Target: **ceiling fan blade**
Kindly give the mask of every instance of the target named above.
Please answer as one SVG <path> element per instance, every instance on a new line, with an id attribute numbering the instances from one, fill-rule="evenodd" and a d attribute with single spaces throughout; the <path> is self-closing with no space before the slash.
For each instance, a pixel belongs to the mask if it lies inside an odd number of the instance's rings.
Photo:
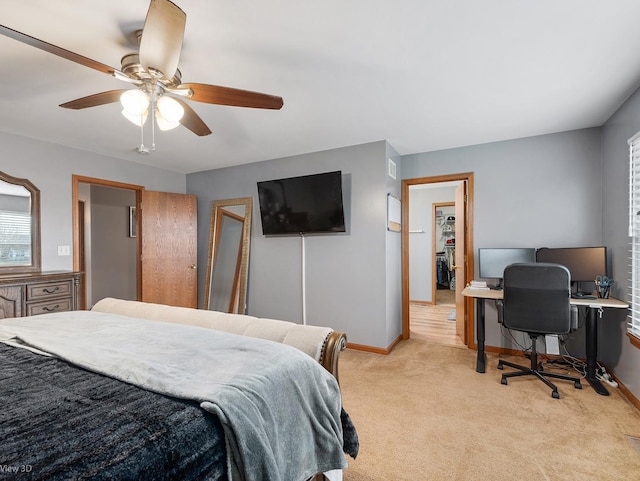
<path id="1" fill-rule="evenodd" d="M 269 109 L 281 109 L 283 105 L 283 99 L 277 96 L 261 93 L 238 89 L 197 83 L 187 83 L 179 85 L 178 89 L 187 88 L 192 90 L 192 95 L 188 97 L 190 100 L 212 104 Z"/>
<path id="2" fill-rule="evenodd" d="M 183 100 L 179 98 L 171 97 L 175 100 L 184 108 L 184 114 L 181 120 L 180 119 L 180 124 L 190 130 L 194 133 L 199 136 L 204 136 L 208 135 L 212 133 L 208 127 L 190 106 Z"/>
<path id="3" fill-rule="evenodd" d="M 118 90 L 112 90 L 91 95 L 60 104 L 60 107 L 79 110 L 82 109 L 106 104 L 111 103 L 118 102 L 122 93 L 128 90 L 124 89 L 120 89 Z"/>
<path id="4" fill-rule="evenodd" d="M 110 75 L 114 75 L 115 70 L 114 68 L 78 54 L 23 33 L 0 24 L 0 34 L 4 35 L 21 42 L 32 46 L 74 62 Z"/>
<path id="5" fill-rule="evenodd" d="M 139 56 L 141 64 L 145 70 L 152 74 L 159 72 L 169 79 L 173 77 L 177 69 L 182 46 L 186 21 L 186 14 L 177 6 L 169 0 L 151 0 L 145 22 L 140 42 Z"/>

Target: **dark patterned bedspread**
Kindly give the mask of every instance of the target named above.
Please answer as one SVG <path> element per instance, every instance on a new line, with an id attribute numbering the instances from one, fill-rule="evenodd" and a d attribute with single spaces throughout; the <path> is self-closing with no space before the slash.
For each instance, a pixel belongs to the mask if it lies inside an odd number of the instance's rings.
<path id="1" fill-rule="evenodd" d="M 10 347 L 0 343 L 0 479 L 33 480 L 223 480 L 227 479 L 225 445 L 222 428 L 216 416 L 202 410 L 197 404 L 152 393 L 122 382 L 77 368 L 57 359 L 38 355 L 26 350 Z"/>

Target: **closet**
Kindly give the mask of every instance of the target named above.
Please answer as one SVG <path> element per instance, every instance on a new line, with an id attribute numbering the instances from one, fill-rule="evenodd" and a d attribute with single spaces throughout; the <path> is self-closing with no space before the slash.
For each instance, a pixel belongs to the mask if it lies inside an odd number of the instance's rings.
<path id="1" fill-rule="evenodd" d="M 434 235 L 434 260 L 435 272 L 434 281 L 436 284 L 436 289 L 446 289 L 455 290 L 455 274 L 452 267 L 455 263 L 455 208 L 454 204 L 438 205 L 435 209 L 433 237 Z"/>

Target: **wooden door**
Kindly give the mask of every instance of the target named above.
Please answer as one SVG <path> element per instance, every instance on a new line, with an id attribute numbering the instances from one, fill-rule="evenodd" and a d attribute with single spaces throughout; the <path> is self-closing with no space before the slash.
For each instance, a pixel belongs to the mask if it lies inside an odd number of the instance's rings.
<path id="1" fill-rule="evenodd" d="M 466 303 L 462 292 L 466 285 L 465 270 L 465 256 L 466 248 L 465 244 L 466 224 L 465 218 L 466 210 L 466 183 L 462 181 L 455 191 L 455 252 L 456 310 L 456 331 L 458 336 L 467 344 L 465 325 L 466 319 L 466 313 L 465 311 Z"/>
<path id="2" fill-rule="evenodd" d="M 139 215 L 141 246 L 141 301 L 184 307 L 197 307 L 197 196 L 181 194 L 149 191 L 144 190 L 142 194 Z"/>

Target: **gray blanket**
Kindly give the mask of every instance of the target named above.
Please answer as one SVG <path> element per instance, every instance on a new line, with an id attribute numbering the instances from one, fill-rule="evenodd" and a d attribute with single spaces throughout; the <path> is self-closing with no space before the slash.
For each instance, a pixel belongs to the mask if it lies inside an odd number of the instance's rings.
<path id="1" fill-rule="evenodd" d="M 319 472 L 346 468 L 346 461 L 342 451 L 341 400 L 336 380 L 314 360 L 293 348 L 281 344 L 194 327 L 155 322 L 89 311 L 77 311 L 0 321 L 0 339 L 17 338 L 23 343 L 54 355 L 82 367 L 159 393 L 200 402 L 203 408 L 218 415 L 225 430 L 230 478 L 234 480 L 255 480 L 290 481 L 303 480 Z"/>

